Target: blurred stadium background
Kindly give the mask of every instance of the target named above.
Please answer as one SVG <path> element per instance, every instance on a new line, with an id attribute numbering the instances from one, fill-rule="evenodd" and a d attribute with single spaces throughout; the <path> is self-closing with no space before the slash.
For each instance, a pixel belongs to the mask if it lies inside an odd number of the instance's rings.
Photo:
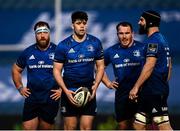
<path id="1" fill-rule="evenodd" d="M 138 19 L 143 10 L 154 9 L 160 12 L 162 18 L 161 31 L 167 38 L 171 47 L 173 56 L 173 68 L 172 77 L 170 83 L 169 107 L 171 123 L 174 129 L 180 129 L 180 94 L 179 96 L 180 88 L 179 89 L 180 82 L 179 78 L 180 70 L 180 37 L 179 33 L 180 25 L 180 2 L 176 0 L 104 0 L 57 0 L 0 0 L 0 73 L 0 129 L 20 129 L 22 107 L 23 105 L 23 100 L 13 85 L 11 78 L 11 67 L 22 50 L 34 42 L 34 38 L 33 25 L 40 20 L 45 20 L 51 25 L 51 40 L 57 44 L 61 40 L 63 39 L 71 33 L 71 27 L 70 29 L 71 21 L 70 16 L 73 10 L 83 10 L 88 12 L 89 16 L 89 33 L 95 35 L 102 40 L 104 49 L 105 49 L 116 42 L 116 32 L 115 27 L 118 22 L 125 20 L 131 22 L 134 27 L 135 33 L 135 39 L 143 41 L 144 37 L 137 34 L 138 24 L 137 26 Z M 98 106 L 98 115 L 95 121 L 94 129 L 116 129 L 112 127 L 114 110 L 113 106 L 114 96 L 114 92 L 105 88 L 103 84 L 101 84 L 97 92 Z M 62 129 L 62 121 L 58 117 L 57 129 Z M 112 68 L 108 67 L 106 70 L 113 80 Z M 26 74 L 24 72 L 23 81 L 26 82 Z"/>

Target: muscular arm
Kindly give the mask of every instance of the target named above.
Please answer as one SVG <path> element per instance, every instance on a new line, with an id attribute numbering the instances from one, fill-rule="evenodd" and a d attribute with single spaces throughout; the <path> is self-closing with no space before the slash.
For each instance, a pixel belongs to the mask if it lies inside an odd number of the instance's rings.
<path id="1" fill-rule="evenodd" d="M 22 79 L 22 75 L 23 69 L 18 66 L 15 64 L 14 64 L 12 68 L 12 79 L 14 83 L 16 88 L 18 89 L 19 87 L 23 87 Z"/>
<path id="2" fill-rule="evenodd" d="M 140 75 L 133 88 L 130 92 L 130 94 L 129 98 L 131 99 L 135 99 L 137 96 L 137 94 L 139 90 L 142 85 L 150 76 L 155 66 L 157 59 L 158 58 L 152 57 L 147 57 L 146 60 L 146 62 L 142 70 Z"/>
<path id="3" fill-rule="evenodd" d="M 102 81 L 108 88 L 111 82 L 108 77 L 105 71 L 104 70 L 104 74 L 102 78 Z"/>
<path id="4" fill-rule="evenodd" d="M 55 79 L 58 84 L 62 89 L 65 94 L 66 94 L 68 98 L 71 102 L 72 103 L 76 105 L 76 102 L 73 97 L 74 92 L 67 89 L 67 88 L 63 80 L 62 74 L 63 64 L 63 63 L 54 62 L 53 73 Z"/>
<path id="5" fill-rule="evenodd" d="M 31 93 L 29 89 L 29 88 L 23 86 L 22 79 L 22 75 L 23 69 L 18 66 L 15 64 L 14 64 L 12 68 L 12 79 L 14 83 L 16 88 L 19 89 L 20 94 L 24 97 L 26 98 L 29 97 L 29 96 Z"/>
<path id="6" fill-rule="evenodd" d="M 112 83 L 104 70 L 104 74 L 102 78 L 102 81 L 106 86 L 107 87 L 111 89 L 119 88 L 118 87 L 118 83 L 116 81 L 112 81 Z"/>
<path id="7" fill-rule="evenodd" d="M 136 83 L 135 82 L 135 87 L 136 87 L 140 88 L 143 83 L 149 78 L 153 70 L 156 63 L 156 60 L 158 60 L 154 57 L 148 57 L 146 60 L 146 62 L 138 79 Z"/>
<path id="8" fill-rule="evenodd" d="M 92 92 L 91 99 L 94 98 L 94 97 L 96 93 L 96 91 L 102 79 L 104 72 L 104 59 L 100 60 L 96 60 L 96 72 L 94 84 L 92 87 Z"/>
<path id="9" fill-rule="evenodd" d="M 60 63 L 54 62 L 53 72 L 55 79 L 58 84 L 66 94 L 67 90 L 67 89 L 64 82 L 62 77 L 62 73 L 63 63 Z"/>
<path id="10" fill-rule="evenodd" d="M 97 60 L 96 63 L 96 69 L 97 67 L 96 71 L 95 82 L 96 85 L 97 83 L 97 88 L 100 83 L 102 79 L 104 72 L 104 59 L 101 60 Z"/>
<path id="11" fill-rule="evenodd" d="M 169 81 L 171 77 L 172 67 L 172 61 L 170 57 L 168 62 L 169 64 L 168 79 L 167 80 Z"/>

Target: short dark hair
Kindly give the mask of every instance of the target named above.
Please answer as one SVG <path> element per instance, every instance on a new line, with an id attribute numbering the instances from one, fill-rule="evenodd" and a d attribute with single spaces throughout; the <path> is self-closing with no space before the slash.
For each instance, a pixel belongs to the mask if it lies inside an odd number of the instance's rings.
<path id="1" fill-rule="evenodd" d="M 132 32 L 133 30 L 132 24 L 126 21 L 124 21 L 119 23 L 118 23 L 116 27 L 117 32 L 120 25 L 121 26 L 125 26 L 125 27 L 129 26 Z"/>
<path id="2" fill-rule="evenodd" d="M 36 27 L 43 26 L 47 26 L 48 29 L 50 29 L 50 27 L 48 23 L 44 21 L 38 21 L 34 26 L 34 31 L 38 28 Z"/>
<path id="3" fill-rule="evenodd" d="M 77 20 L 79 19 L 82 20 L 88 21 L 88 16 L 86 12 L 82 11 L 77 11 L 73 12 L 71 16 L 72 22 L 73 23 Z"/>

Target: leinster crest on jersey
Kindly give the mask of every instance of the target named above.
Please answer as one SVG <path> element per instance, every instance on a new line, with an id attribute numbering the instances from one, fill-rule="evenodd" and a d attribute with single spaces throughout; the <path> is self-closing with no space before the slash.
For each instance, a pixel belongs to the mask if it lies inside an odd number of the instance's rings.
<path id="1" fill-rule="evenodd" d="M 92 45 L 88 45 L 87 47 L 87 51 L 93 52 L 94 51 L 94 47 Z"/>
<path id="2" fill-rule="evenodd" d="M 139 57 L 140 55 L 140 51 L 138 50 L 134 50 L 133 53 L 134 56 Z"/>
<path id="3" fill-rule="evenodd" d="M 53 61 L 54 57 L 54 53 L 50 53 L 49 55 L 49 59 L 52 59 Z"/>

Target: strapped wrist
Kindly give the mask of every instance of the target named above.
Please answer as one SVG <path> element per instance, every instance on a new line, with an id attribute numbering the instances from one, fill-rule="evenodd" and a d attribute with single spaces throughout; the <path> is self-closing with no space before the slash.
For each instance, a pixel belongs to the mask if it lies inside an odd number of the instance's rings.
<path id="1" fill-rule="evenodd" d="M 21 86 L 17 88 L 17 89 L 20 93 L 23 88 L 23 86 Z"/>

